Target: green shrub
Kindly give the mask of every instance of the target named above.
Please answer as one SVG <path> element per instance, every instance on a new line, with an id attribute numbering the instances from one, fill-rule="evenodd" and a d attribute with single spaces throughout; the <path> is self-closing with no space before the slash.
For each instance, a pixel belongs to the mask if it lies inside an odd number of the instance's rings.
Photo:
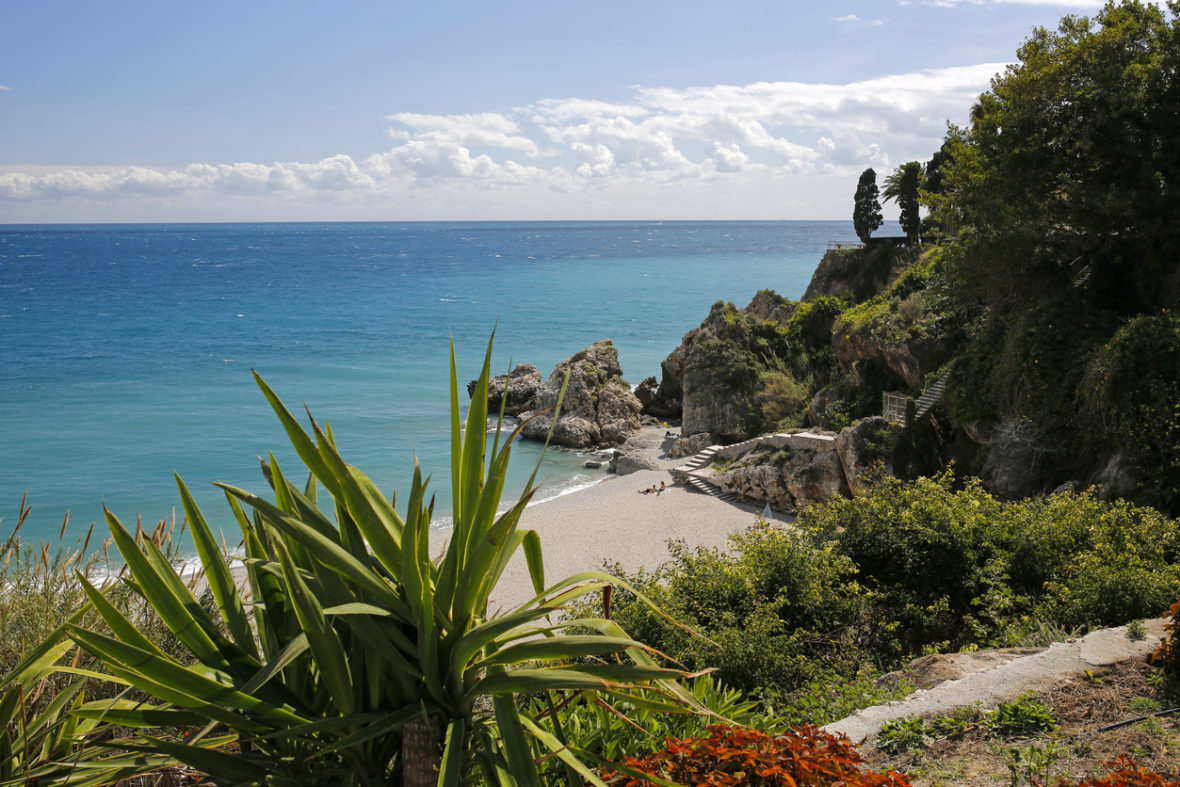
<path id="1" fill-rule="evenodd" d="M 876 744 L 877 748 L 890 754 L 897 754 L 916 751 L 938 739 L 952 738 L 963 734 L 968 728 L 967 721 L 960 715 L 926 717 L 915 717 L 887 720 L 880 728 Z"/>
<path id="2" fill-rule="evenodd" d="M 829 546 L 817 546 L 807 534 L 762 526 L 730 538 L 729 551 L 701 548 L 691 551 L 682 544 L 671 544 L 672 559 L 654 572 L 642 571 L 626 578 L 673 617 L 701 630 L 715 645 L 696 638 L 651 612 L 627 593 L 620 593 L 612 616 L 635 637 L 693 669 L 716 667 L 718 680 L 748 693 L 765 693 L 773 689 L 780 697 L 814 679 L 830 676 L 833 670 L 854 675 L 860 667 L 860 653 L 841 638 L 848 622 L 859 618 L 862 600 L 851 563 Z"/>
<path id="3" fill-rule="evenodd" d="M 1137 317 L 1125 325 L 1093 356 L 1082 389 L 1082 400 L 1087 416 L 1087 427 L 1094 432 L 1096 444 L 1105 447 L 1114 444 L 1131 455 L 1138 482 L 1137 499 L 1175 514 L 1180 513 L 1180 317 L 1169 310 L 1155 315 Z"/>
<path id="4" fill-rule="evenodd" d="M 1095 625 L 1111 626 L 1159 614 L 1180 592 L 1180 535 L 1176 523 L 1150 508 L 1136 507 L 1124 501 L 1101 501 L 1092 492 L 1058 494 L 1046 499 L 1019 502 L 1007 505 L 1008 530 L 1012 535 L 1010 570 L 1014 591 L 1037 598 L 1035 616 L 1066 626 Z"/>
<path id="5" fill-rule="evenodd" d="M 762 418 L 767 427 L 771 429 L 783 429 L 801 426 L 801 417 L 806 408 L 809 397 L 808 386 L 795 381 L 788 372 L 775 370 L 764 372 L 761 376 L 761 389 L 755 398 L 761 408 Z"/>
<path id="6" fill-rule="evenodd" d="M 1029 694 L 1009 703 L 1001 703 L 994 712 L 987 714 L 984 720 L 984 725 L 993 736 L 1001 738 L 1027 737 L 1054 730 L 1058 724 L 1053 712 L 1033 695 Z"/>
<path id="7" fill-rule="evenodd" d="M 874 653 L 888 657 L 919 653 L 924 647 L 943 643 L 964 644 L 972 638 L 970 619 L 993 577 L 985 569 L 998 551 L 992 524 L 1002 506 L 975 482 L 956 490 L 949 470 L 935 478 L 906 483 L 887 477 L 878 478 L 863 495 L 808 508 L 799 514 L 799 526 L 821 538 L 830 539 L 858 568 L 860 581 L 874 592 L 874 617 L 898 623 L 894 630 L 872 632 Z"/>

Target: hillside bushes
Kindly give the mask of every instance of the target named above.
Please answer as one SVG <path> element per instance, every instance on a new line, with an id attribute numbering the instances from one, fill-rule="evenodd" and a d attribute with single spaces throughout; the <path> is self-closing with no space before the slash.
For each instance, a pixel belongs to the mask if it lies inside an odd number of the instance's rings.
<path id="1" fill-rule="evenodd" d="M 888 696 L 889 686 L 875 685 L 866 675 L 895 668 L 921 653 L 960 648 L 1019 645 L 1038 632 L 1113 625 L 1162 614 L 1180 593 L 1180 535 L 1175 522 L 1150 509 L 1102 501 L 1091 493 L 1062 493 L 1047 498 L 1005 503 L 988 494 L 976 480 L 960 485 L 946 472 L 909 483 L 886 477 L 876 479 L 864 494 L 807 508 L 799 514 L 796 529 L 756 527 L 731 539 L 729 552 L 672 545 L 672 560 L 655 572 L 642 572 L 627 579 L 677 618 L 704 633 L 715 645 L 690 636 L 622 593 L 613 614 L 633 635 L 692 669 L 716 667 L 721 682 L 754 694 L 793 722 L 826 723 L 847 710 L 849 701 L 870 704 Z M 816 692 L 819 685 L 839 686 L 835 692 Z"/>
<path id="2" fill-rule="evenodd" d="M 1096 440 L 1111 441 L 1131 456 L 1138 483 L 1137 496 L 1145 502 L 1173 512 L 1180 511 L 1180 317 L 1174 312 L 1165 312 L 1139 317 L 1125 324 L 1092 358 L 1081 391 L 1083 407 Z"/>

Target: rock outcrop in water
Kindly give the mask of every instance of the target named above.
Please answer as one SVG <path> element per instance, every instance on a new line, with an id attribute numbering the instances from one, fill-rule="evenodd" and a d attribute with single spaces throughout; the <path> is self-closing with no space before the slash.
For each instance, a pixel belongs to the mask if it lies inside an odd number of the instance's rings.
<path id="1" fill-rule="evenodd" d="M 567 369 L 570 376 L 563 404 L 552 438 L 553 444 L 576 448 L 619 445 L 640 429 L 640 402 L 623 379 L 617 351 L 610 339 L 604 339 L 558 364 L 550 376 L 539 388 L 534 398 L 534 412 L 555 407 Z M 552 413 L 545 413 L 529 421 L 522 434 L 529 439 L 545 440 L 552 422 Z M 522 413 L 522 417 L 528 417 L 531 413 Z"/>
<path id="2" fill-rule="evenodd" d="M 489 380 L 488 395 L 488 413 L 493 416 L 498 413 L 503 401 L 505 415 L 518 415 L 529 410 L 536 409 L 534 402 L 536 394 L 543 382 L 542 376 L 535 366 L 528 364 L 518 364 L 509 374 L 496 376 Z M 467 385 L 469 396 L 473 396 L 477 380 L 472 380 Z"/>

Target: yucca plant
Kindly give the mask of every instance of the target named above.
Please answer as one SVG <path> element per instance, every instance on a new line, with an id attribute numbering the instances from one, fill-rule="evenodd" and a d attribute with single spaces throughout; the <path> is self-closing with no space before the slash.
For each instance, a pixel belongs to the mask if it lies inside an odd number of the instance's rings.
<path id="1" fill-rule="evenodd" d="M 114 676 L 160 700 L 158 705 L 134 707 L 115 703 L 102 710 L 106 718 L 130 725 L 199 727 L 183 742 L 150 737 L 149 749 L 174 756 L 219 782 L 242 784 L 458 784 L 480 775 L 490 784 L 540 785 L 534 746 L 563 762 L 571 779 L 602 783 L 571 751 L 524 712 L 523 694 L 586 688 L 667 709 L 693 700 L 677 683 L 683 672 L 658 666 L 646 648 L 608 619 L 586 616 L 561 621 L 553 613 L 617 580 L 599 572 L 586 572 L 546 586 L 539 537 L 517 524 L 535 489 L 536 470 L 517 502 L 498 513 L 513 440 L 498 429 L 488 450 L 487 403 L 491 341 L 463 428 L 453 345 L 450 381 L 453 530 L 440 557 L 430 557 L 429 526 L 434 502 L 416 465 L 404 517 L 363 473 L 340 458 L 332 432 L 311 420 L 307 433 L 257 373 L 256 380 L 311 476 L 302 490 L 293 484 L 271 455 L 262 468 L 275 497 L 273 501 L 221 484 L 242 536 L 249 593 L 243 594 L 210 526 L 180 478 L 177 487 L 220 616 L 209 615 L 151 540 L 137 541 L 110 511 L 106 518 L 115 544 L 128 565 L 131 584 L 190 651 L 190 664 L 170 657 L 154 646 L 96 590 L 87 593 L 111 630 L 110 636 L 74 625 L 68 629 L 76 641 L 100 658 Z M 489 616 L 487 600 L 516 552 L 523 551 L 537 596 L 516 608 Z M 229 751 L 210 751 L 207 734 L 230 733 L 236 741 Z M 328 512 L 318 506 L 319 486 L 331 496 Z"/>
<path id="2" fill-rule="evenodd" d="M 80 668 L 58 663 L 76 646 L 66 637 L 64 625 L 51 632 L 16 665 L 0 684 L 0 787 L 46 784 L 86 787 L 111 784 L 121 779 L 153 773 L 176 765 L 176 761 L 164 754 L 120 750 L 122 744 L 134 746 L 136 741 L 113 741 L 118 729 L 99 715 L 87 715 L 84 691 L 90 679 L 102 677 Z M 70 620 L 77 621 L 86 610 L 75 611 Z"/>

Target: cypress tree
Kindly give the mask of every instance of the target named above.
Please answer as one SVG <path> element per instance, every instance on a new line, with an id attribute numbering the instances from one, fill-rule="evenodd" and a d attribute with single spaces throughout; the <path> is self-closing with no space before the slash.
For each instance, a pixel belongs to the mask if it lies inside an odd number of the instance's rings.
<path id="1" fill-rule="evenodd" d="M 862 242 L 868 242 L 873 231 L 880 227 L 883 221 L 875 170 L 869 167 L 861 174 L 855 194 L 853 218 L 855 232 Z"/>

